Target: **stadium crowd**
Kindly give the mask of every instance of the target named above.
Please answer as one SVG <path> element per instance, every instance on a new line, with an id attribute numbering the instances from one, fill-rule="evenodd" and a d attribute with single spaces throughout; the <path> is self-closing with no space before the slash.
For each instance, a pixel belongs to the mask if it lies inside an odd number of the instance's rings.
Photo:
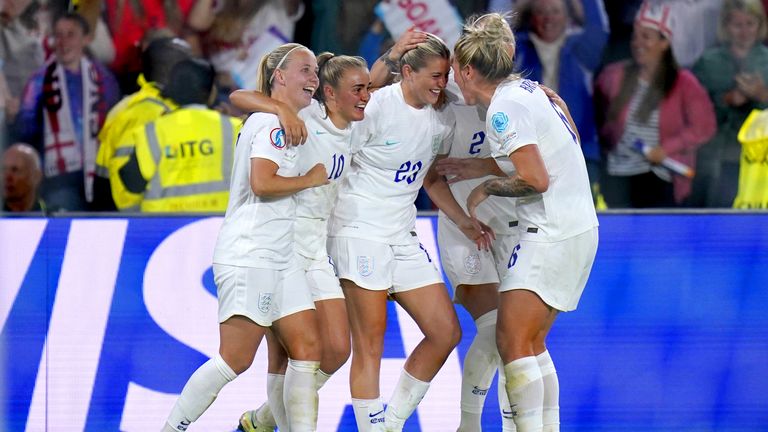
<path id="1" fill-rule="evenodd" d="M 224 211 L 227 201 L 210 197 L 217 192 L 205 167 L 179 174 L 184 164 L 165 164 L 156 171 L 151 156 L 141 156 L 156 142 L 185 140 L 187 152 L 178 153 L 177 161 L 233 144 L 237 133 L 226 134 L 218 124 L 210 128 L 211 109 L 235 118 L 246 115 L 228 101 L 232 90 L 256 88 L 260 57 L 285 42 L 296 41 L 319 53 L 325 51 L 363 56 L 370 65 L 394 43 L 376 0 L 3 0 L 0 12 L 0 146 L 3 152 L 3 211 Z M 451 0 L 461 18 L 489 11 L 512 11 L 518 49 L 515 59 L 518 72 L 557 91 L 567 103 L 577 125 L 597 208 L 684 207 L 765 207 L 764 198 L 737 198 L 740 189 L 762 189 L 752 172 L 766 160 L 765 151 L 743 148 L 736 136 L 752 110 L 768 108 L 768 54 L 764 0 L 657 0 L 669 6 L 665 15 L 657 18 L 662 32 L 634 31 L 636 21 L 644 18 L 640 0 L 606 3 L 598 0 Z M 212 91 L 202 97 L 194 84 L 174 82 L 189 77 L 189 68 L 173 68 L 187 58 L 199 58 L 211 64 Z M 202 176 L 196 205 L 151 197 L 177 182 L 192 182 Z M 147 126 L 182 109 L 189 114 L 165 121 L 168 132 L 149 136 Z M 123 179 L 120 170 L 135 156 L 139 185 Z M 435 1 L 405 1 L 416 15 Z M 416 201 L 419 209 L 434 209 L 425 193 Z"/>

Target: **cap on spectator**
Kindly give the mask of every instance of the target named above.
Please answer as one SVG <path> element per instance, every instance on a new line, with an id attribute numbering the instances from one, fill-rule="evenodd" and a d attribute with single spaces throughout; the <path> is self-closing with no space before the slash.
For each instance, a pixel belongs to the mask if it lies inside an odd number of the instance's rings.
<path id="1" fill-rule="evenodd" d="M 666 39 L 671 40 L 673 35 L 673 30 L 675 23 L 674 15 L 671 10 L 670 6 L 663 4 L 658 1 L 653 1 L 645 0 L 642 4 L 636 17 L 635 22 L 644 27 L 653 29 L 659 31 Z"/>

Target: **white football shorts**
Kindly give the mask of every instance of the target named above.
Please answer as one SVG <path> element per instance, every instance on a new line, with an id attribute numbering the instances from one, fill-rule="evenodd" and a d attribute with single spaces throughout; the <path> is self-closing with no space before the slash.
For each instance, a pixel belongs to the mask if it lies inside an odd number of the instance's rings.
<path id="1" fill-rule="evenodd" d="M 348 279 L 360 287 L 371 290 L 387 290 L 391 293 L 403 292 L 443 282 L 442 278 L 428 253 L 419 242 L 414 231 L 411 237 L 413 243 L 405 245 L 394 245 L 368 240 L 346 237 L 330 237 L 328 244 L 329 251 L 335 262 L 339 279 Z"/>
<path id="2" fill-rule="evenodd" d="M 311 295 L 310 288 L 304 269 L 294 264 L 285 269 L 281 270 L 213 264 L 214 279 L 217 289 L 219 309 L 218 314 L 220 324 L 235 315 L 245 316 L 261 326 L 268 327 L 275 321 L 292 314 L 305 310 L 315 309 Z"/>
<path id="3" fill-rule="evenodd" d="M 318 301 L 334 299 L 343 299 L 344 297 L 338 278 L 336 274 L 335 266 L 330 256 L 323 260 L 305 257 L 297 253 L 297 259 L 299 266 L 305 269 L 307 281 L 309 285 L 313 301 Z"/>
<path id="4" fill-rule="evenodd" d="M 522 289 L 534 292 L 548 305 L 560 311 L 571 311 L 576 309 L 592 268 L 598 245 L 598 229 L 595 228 L 571 238 L 556 242 L 536 242 L 523 240 L 510 252 L 508 272 L 501 282 L 500 292 Z"/>

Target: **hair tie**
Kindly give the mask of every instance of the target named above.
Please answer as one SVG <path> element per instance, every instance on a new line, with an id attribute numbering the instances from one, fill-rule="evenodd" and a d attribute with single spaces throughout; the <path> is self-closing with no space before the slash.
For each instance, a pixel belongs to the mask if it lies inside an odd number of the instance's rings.
<path id="1" fill-rule="evenodd" d="M 300 48 L 304 48 L 303 45 L 297 45 L 286 52 L 286 53 L 281 59 L 273 71 L 268 82 L 270 84 L 271 84 L 274 78 L 276 72 L 282 65 L 288 56 L 295 50 Z"/>

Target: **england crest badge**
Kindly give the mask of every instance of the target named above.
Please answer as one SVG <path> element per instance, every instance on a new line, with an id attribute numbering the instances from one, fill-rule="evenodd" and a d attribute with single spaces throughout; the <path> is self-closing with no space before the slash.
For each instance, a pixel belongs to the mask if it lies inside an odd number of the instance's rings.
<path id="1" fill-rule="evenodd" d="M 373 257 L 367 256 L 357 256 L 357 266 L 358 272 L 361 276 L 366 277 L 372 274 L 374 266 Z"/>

